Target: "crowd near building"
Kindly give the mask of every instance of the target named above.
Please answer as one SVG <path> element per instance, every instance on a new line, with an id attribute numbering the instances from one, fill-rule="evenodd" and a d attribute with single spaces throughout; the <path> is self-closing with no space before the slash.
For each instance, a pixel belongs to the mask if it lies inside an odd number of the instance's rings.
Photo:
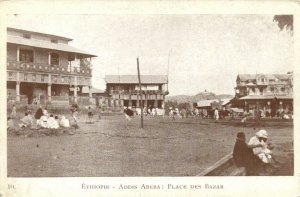
<path id="1" fill-rule="evenodd" d="M 259 110 L 263 112 L 263 115 L 272 117 L 277 116 L 282 113 L 289 114 L 293 112 L 293 72 L 289 72 L 286 74 L 239 74 L 237 77 L 235 91 L 236 89 L 236 94 L 232 104 L 237 107 L 242 108 L 246 111 L 250 112 L 252 111 Z"/>
<path id="2" fill-rule="evenodd" d="M 68 44 L 72 39 L 64 37 L 42 33 L 12 28 L 7 28 L 7 87 L 8 103 L 17 103 L 30 104 L 34 103 L 47 104 L 61 104 L 80 103 L 87 104 L 92 101 L 92 93 L 90 90 L 88 96 L 81 96 L 82 88 L 86 86 L 91 90 L 91 86 L 92 70 L 91 59 L 96 56 L 73 47 Z"/>
<path id="3" fill-rule="evenodd" d="M 138 76 L 136 75 L 105 75 L 106 86 L 106 90 L 108 94 L 109 100 L 109 106 L 114 107 L 123 107 L 123 106 L 140 108 L 138 107 L 145 107 L 164 108 L 165 97 L 168 93 L 167 88 L 166 90 L 168 81 L 167 76 L 163 75 L 140 75 L 141 81 L 141 92 L 140 90 Z"/>

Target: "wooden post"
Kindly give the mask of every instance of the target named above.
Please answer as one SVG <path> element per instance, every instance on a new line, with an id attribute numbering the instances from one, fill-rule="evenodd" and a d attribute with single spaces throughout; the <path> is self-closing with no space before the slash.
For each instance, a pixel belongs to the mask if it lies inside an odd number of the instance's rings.
<path id="1" fill-rule="evenodd" d="M 137 65 L 138 75 L 139 85 L 141 100 L 141 106 L 140 104 L 141 108 L 141 128 L 143 128 L 143 110 L 142 101 L 142 97 L 141 82 L 140 75 L 139 62 L 139 58 L 137 58 Z"/>

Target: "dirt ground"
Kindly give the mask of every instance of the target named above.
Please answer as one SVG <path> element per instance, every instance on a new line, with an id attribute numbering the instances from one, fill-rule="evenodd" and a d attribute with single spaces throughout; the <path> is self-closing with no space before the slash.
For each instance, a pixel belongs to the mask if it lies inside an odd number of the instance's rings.
<path id="1" fill-rule="evenodd" d="M 266 129 L 270 135 L 269 141 L 274 145 L 273 153 L 282 164 L 282 168 L 278 169 L 273 175 L 293 175 L 293 129 L 292 122 L 266 121 L 260 126 L 250 122 L 245 129 L 239 121 L 222 120 L 217 122 L 213 120 L 203 120 L 198 118 L 178 119 L 172 121 L 167 118 L 145 117 L 144 129 L 140 129 L 140 117 L 134 117 L 131 122 L 126 122 L 124 115 L 115 116 L 106 116 L 92 124 L 85 124 L 86 117 L 81 116 L 78 129 L 68 132 L 46 133 L 33 131 L 29 134 L 25 132 L 19 135 L 8 133 L 7 145 L 8 151 L 8 177 L 73 177 L 140 176 L 195 176 L 208 167 L 232 151 L 234 145 L 237 132 L 244 131 L 248 140 L 261 128 Z"/>

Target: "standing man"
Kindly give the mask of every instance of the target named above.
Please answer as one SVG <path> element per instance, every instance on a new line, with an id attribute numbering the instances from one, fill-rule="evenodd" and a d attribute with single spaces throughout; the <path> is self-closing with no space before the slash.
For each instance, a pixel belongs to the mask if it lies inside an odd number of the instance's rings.
<path id="1" fill-rule="evenodd" d="M 125 106 L 124 109 L 124 113 L 127 121 L 131 121 L 131 116 L 133 116 L 133 112 L 130 108 L 129 110 L 127 106 Z"/>
<path id="2" fill-rule="evenodd" d="M 219 119 L 219 115 L 218 108 L 216 108 L 214 112 L 215 120 L 218 120 Z"/>
<path id="3" fill-rule="evenodd" d="M 99 104 L 98 109 L 98 117 L 100 121 L 101 119 L 101 113 L 102 107 L 101 109 L 101 104 Z"/>
<path id="4" fill-rule="evenodd" d="M 15 119 L 17 115 L 16 111 L 16 107 L 17 106 L 13 105 L 12 110 L 10 116 L 10 118 L 14 119 L 14 117 Z"/>

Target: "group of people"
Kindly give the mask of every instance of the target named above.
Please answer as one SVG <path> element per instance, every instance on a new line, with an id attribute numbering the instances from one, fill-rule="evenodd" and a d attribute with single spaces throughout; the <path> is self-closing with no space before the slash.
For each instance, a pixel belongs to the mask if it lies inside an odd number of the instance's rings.
<path id="1" fill-rule="evenodd" d="M 189 109 L 181 109 L 170 107 L 169 108 L 169 118 L 173 120 L 176 118 L 174 117 L 182 118 L 195 117 L 193 118 L 197 117 L 205 119 L 216 119 L 214 120 L 224 119 L 225 117 L 230 115 L 229 111 L 225 110 L 221 110 L 217 108 L 213 109 L 200 109 L 196 108 L 191 110 Z"/>
<path id="2" fill-rule="evenodd" d="M 43 128 L 57 129 L 60 127 L 68 128 L 70 127 L 70 123 L 69 120 L 62 115 L 58 116 L 54 116 L 53 114 L 49 114 L 46 107 L 44 108 L 40 107 L 36 112 L 34 116 L 37 126 Z"/>
<path id="3" fill-rule="evenodd" d="M 250 142 L 246 143 L 246 137 L 244 132 L 241 132 L 237 133 L 237 137 L 233 152 L 233 158 L 235 162 L 235 164 L 239 167 L 245 167 L 246 171 L 246 175 L 256 175 L 259 170 L 261 169 L 265 169 L 268 167 L 274 167 L 274 163 L 278 162 L 273 157 L 271 149 L 273 149 L 272 145 L 269 143 L 267 143 L 268 137 L 268 132 L 265 130 L 260 130 L 248 141 Z"/>
<path id="4" fill-rule="evenodd" d="M 20 116 L 20 122 L 17 127 L 22 128 L 20 129 L 29 128 L 42 128 L 57 129 L 61 127 L 68 128 L 70 127 L 70 123 L 68 119 L 63 115 L 54 115 L 48 112 L 47 108 L 46 107 L 42 108 L 42 106 L 40 106 L 33 115 L 31 111 L 32 110 L 27 110 L 22 118 Z M 13 106 L 12 111 L 9 117 L 8 118 L 8 129 L 16 129 L 15 125 L 14 123 L 17 116 L 16 106 Z"/>

